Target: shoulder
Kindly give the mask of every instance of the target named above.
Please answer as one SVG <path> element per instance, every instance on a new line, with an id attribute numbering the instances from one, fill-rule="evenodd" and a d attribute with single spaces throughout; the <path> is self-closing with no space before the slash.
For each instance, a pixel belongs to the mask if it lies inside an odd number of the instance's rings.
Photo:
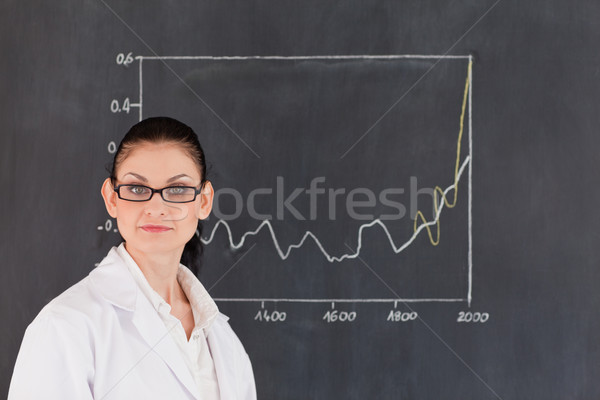
<path id="1" fill-rule="evenodd" d="M 16 360 L 10 387 L 9 398 L 88 398 L 83 395 L 88 388 L 87 383 L 91 381 L 94 371 L 94 355 L 93 351 L 95 338 L 91 328 L 90 318 L 88 313 L 94 301 L 88 301 L 89 296 L 85 288 L 86 280 L 84 279 L 66 290 L 47 304 L 26 328 Z M 30 385 L 33 380 L 39 385 Z"/>
<path id="2" fill-rule="evenodd" d="M 246 351 L 242 343 L 228 322 L 229 317 L 219 312 L 212 324 L 209 331 L 209 338 L 213 342 L 218 342 L 219 347 L 226 353 L 233 357 L 239 358 L 239 357 L 243 358 L 247 357 Z"/>
<path id="3" fill-rule="evenodd" d="M 88 328 L 92 325 L 97 325 L 98 321 L 111 307 L 111 291 L 117 291 L 114 297 L 126 299 L 129 304 L 135 296 L 135 292 L 128 286 L 123 287 L 127 281 L 123 276 L 129 273 L 119 262 L 114 246 L 109 253 L 96 268 L 92 269 L 88 275 L 62 292 L 43 307 L 31 324 L 51 323 L 58 328 L 65 327 L 83 329 Z"/>
<path id="4" fill-rule="evenodd" d="M 210 328 L 210 332 L 221 337 L 234 342 L 235 345 L 242 345 L 229 323 L 229 317 L 222 313 L 218 312 Z"/>
<path id="5" fill-rule="evenodd" d="M 236 392 L 237 398 L 246 399 L 256 399 L 256 391 L 251 361 L 243 345 L 231 327 L 228 322 L 228 317 L 221 313 L 219 313 L 211 326 L 209 336 L 209 346 L 211 346 L 211 352 L 215 361 L 215 367 L 217 371 L 217 376 L 224 378 L 231 379 L 230 389 Z"/>
<path id="6" fill-rule="evenodd" d="M 88 289 L 88 278 L 86 277 L 60 294 L 43 307 L 26 329 L 22 341 L 19 355 L 20 363 L 30 364 L 38 361 L 42 364 L 58 358 L 65 360 L 72 358 L 85 359 L 91 363 L 91 350 L 94 340 L 94 324 L 91 316 L 98 312 L 93 309 L 99 307 L 95 297 Z"/>
<path id="7" fill-rule="evenodd" d="M 110 305 L 110 297 L 105 294 L 111 290 L 120 290 L 118 294 L 132 292 L 131 286 L 124 287 L 119 283 L 125 281 L 128 273 L 120 261 L 114 246 L 107 255 L 96 268 L 92 269 L 88 275 L 61 293 L 44 306 L 38 315 L 39 318 L 48 318 L 56 321 L 73 319 L 74 318 L 89 319 L 96 316 Z"/>
<path id="8" fill-rule="evenodd" d="M 98 308 L 98 298 L 91 289 L 90 284 L 90 280 L 89 275 L 84 278 L 61 293 L 44 306 L 38 315 L 40 317 L 60 319 L 62 317 L 90 315 L 94 308 Z"/>
<path id="9" fill-rule="evenodd" d="M 103 309 L 102 300 L 91 290 L 88 276 L 67 289 L 52 300 L 42 308 L 26 329 L 26 335 L 32 336 L 37 336 L 41 332 L 46 332 L 46 336 L 66 337 L 75 334 L 81 339 L 88 338 L 96 324 L 95 317 L 101 314 Z"/>

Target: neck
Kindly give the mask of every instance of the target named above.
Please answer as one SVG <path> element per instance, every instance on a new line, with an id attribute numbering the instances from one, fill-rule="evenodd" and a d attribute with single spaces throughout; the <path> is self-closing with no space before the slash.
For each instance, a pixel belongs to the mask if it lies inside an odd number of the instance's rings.
<path id="1" fill-rule="evenodd" d="M 177 280 L 177 274 L 181 257 L 181 252 L 176 251 L 168 253 L 155 253 L 149 254 L 129 246 L 125 242 L 125 248 L 137 264 L 147 280 L 150 286 L 172 307 L 175 302 L 186 301 L 186 296 Z"/>

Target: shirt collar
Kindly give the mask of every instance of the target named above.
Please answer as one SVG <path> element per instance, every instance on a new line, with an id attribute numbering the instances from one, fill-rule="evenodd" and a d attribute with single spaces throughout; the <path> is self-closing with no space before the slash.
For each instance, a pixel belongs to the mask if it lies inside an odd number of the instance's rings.
<path id="1" fill-rule="evenodd" d="M 190 303 L 194 317 L 195 324 L 193 329 L 203 329 L 208 330 L 218 313 L 218 307 L 193 272 L 180 263 L 177 274 L 177 279 L 188 299 Z M 118 246 L 117 251 L 119 255 L 123 260 L 139 288 L 144 294 L 159 313 L 170 313 L 171 307 L 150 285 L 145 276 L 135 261 L 127 251 L 123 242 Z"/>

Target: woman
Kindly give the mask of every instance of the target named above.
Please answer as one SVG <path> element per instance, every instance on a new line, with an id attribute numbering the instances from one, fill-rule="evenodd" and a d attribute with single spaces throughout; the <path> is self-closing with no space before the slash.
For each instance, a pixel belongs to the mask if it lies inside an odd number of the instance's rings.
<path id="1" fill-rule="evenodd" d="M 191 128 L 171 118 L 148 118 L 133 126 L 122 141 L 115 155 L 110 178 L 104 181 L 101 191 L 108 213 L 115 219 L 124 242 L 113 248 L 99 265 L 86 277 L 46 305 L 27 328 L 17 359 L 9 391 L 9 399 L 256 399 L 256 393 L 251 365 L 245 350 L 214 302 L 191 270 L 179 263 L 185 263 L 196 272 L 201 246 L 196 230 L 201 231 L 200 221 L 210 214 L 214 192 L 211 184 L 206 178 L 206 165 L 203 151 L 196 135 Z"/>

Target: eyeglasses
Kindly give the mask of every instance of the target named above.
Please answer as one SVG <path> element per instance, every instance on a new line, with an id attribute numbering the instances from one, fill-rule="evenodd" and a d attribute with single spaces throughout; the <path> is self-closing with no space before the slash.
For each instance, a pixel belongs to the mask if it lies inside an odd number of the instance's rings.
<path id="1" fill-rule="evenodd" d="M 150 200 L 155 193 L 160 193 L 163 200 L 172 203 L 185 203 L 194 201 L 201 190 L 191 186 L 172 186 L 159 189 L 154 189 L 150 187 L 142 185 L 128 185 L 119 185 L 113 188 L 120 199 L 128 201 L 141 202 Z"/>

